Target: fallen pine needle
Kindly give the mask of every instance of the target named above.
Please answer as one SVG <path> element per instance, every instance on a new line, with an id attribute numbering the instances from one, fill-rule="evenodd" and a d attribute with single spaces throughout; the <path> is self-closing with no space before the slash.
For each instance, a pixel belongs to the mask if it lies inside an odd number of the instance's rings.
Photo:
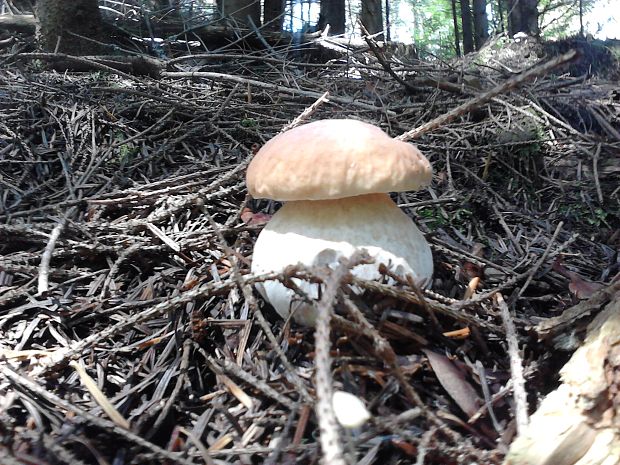
<path id="1" fill-rule="evenodd" d="M 219 374 L 220 381 L 226 386 L 233 396 L 237 398 L 248 410 L 252 410 L 253 402 L 250 396 L 240 387 L 233 381 L 225 375 Z"/>
<path id="2" fill-rule="evenodd" d="M 116 425 L 129 430 L 130 426 L 129 422 L 121 415 L 102 392 L 97 385 L 93 378 L 91 378 L 83 367 L 75 361 L 70 362 L 70 366 L 75 369 L 82 383 L 90 393 L 94 399 L 108 416 Z"/>

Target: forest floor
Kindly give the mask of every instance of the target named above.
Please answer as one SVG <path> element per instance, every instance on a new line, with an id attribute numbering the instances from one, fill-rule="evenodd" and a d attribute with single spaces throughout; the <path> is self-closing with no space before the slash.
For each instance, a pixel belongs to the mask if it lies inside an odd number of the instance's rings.
<path id="1" fill-rule="evenodd" d="M 326 63 L 314 62 L 311 49 L 299 52 L 293 62 L 288 48 L 248 53 L 233 48 L 213 57 L 187 58 L 168 64 L 168 73 L 159 79 L 101 72 L 57 74 L 30 60 L 3 67 L 0 72 L 0 462 L 4 464 L 318 463 L 321 455 L 315 406 L 314 330 L 283 321 L 253 290 L 252 284 L 268 278 L 250 274 L 253 243 L 278 203 L 247 197 L 244 170 L 258 147 L 285 128 L 321 118 L 355 118 L 376 124 L 394 137 L 416 128 L 514 75 L 543 57 L 524 45 L 506 41 L 466 60 L 426 63 L 395 56 L 388 60 L 399 83 L 369 51 L 352 50 Z M 432 289 L 423 293 L 404 284 L 357 283 L 367 291 L 356 303 L 372 326 L 370 331 L 338 305 L 332 331 L 332 382 L 337 389 L 351 392 L 363 400 L 373 416 L 360 430 L 340 432 L 347 463 L 500 464 L 517 432 L 516 412 L 533 413 L 540 399 L 559 385 L 559 369 L 580 344 L 587 324 L 609 299 L 600 299 L 619 271 L 620 223 L 620 92 L 612 80 L 615 64 L 598 74 L 581 54 L 581 67 L 555 69 L 441 126 L 418 134 L 414 142 L 433 164 L 433 184 L 423 191 L 394 194 L 393 198 L 419 226 L 432 246 L 435 268 Z M 295 269 L 270 279 L 319 278 L 316 270 Z M 575 318 L 566 311 L 580 302 L 589 310 Z M 513 396 L 514 385 L 524 383 L 527 396 Z M 514 52 L 512 59 L 498 56 L 499 50 Z M 211 72 L 189 78 L 179 72 Z M 378 344 L 385 340 L 397 358 Z"/>

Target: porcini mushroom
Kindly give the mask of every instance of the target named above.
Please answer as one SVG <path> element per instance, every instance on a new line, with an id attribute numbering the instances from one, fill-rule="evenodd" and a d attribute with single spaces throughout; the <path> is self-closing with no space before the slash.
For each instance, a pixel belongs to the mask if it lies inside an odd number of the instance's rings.
<path id="1" fill-rule="evenodd" d="M 420 287 L 430 284 L 433 268 L 430 247 L 414 223 L 389 197 L 388 192 L 415 190 L 429 184 L 431 179 L 431 166 L 427 159 L 412 145 L 393 139 L 379 128 L 357 120 L 332 119 L 316 121 L 277 135 L 263 146 L 249 165 L 246 180 L 249 193 L 256 198 L 267 198 L 286 202 L 272 217 L 260 234 L 255 244 L 251 269 L 255 273 L 278 271 L 295 264 L 326 266 L 337 263 L 339 256 L 350 257 L 357 249 L 365 249 L 374 259 L 374 263 L 356 266 L 352 271 L 354 275 L 367 279 L 380 278 L 378 267 L 382 263 L 399 276 L 410 275 Z M 257 284 L 258 290 L 284 319 L 295 309 L 295 320 L 300 324 L 313 325 L 316 317 L 314 307 L 303 302 L 293 291 L 275 280 Z M 318 286 L 305 282 L 297 283 L 312 299 L 318 297 Z"/>

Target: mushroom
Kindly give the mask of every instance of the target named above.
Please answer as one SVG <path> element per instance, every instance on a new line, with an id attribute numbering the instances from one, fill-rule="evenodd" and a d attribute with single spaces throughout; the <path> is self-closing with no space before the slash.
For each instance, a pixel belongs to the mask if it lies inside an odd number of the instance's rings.
<path id="1" fill-rule="evenodd" d="M 340 257 L 350 257 L 356 250 L 365 249 L 374 260 L 371 264 L 358 265 L 351 271 L 355 276 L 370 280 L 381 278 L 378 267 L 382 263 L 399 276 L 411 275 L 417 285 L 424 287 L 430 284 L 433 268 L 430 247 L 414 223 L 389 197 L 388 192 L 415 190 L 430 183 L 432 170 L 429 162 L 414 146 L 391 138 L 378 127 L 356 120 L 333 119 L 312 122 L 277 135 L 261 148 L 248 167 L 246 180 L 249 193 L 255 198 L 266 198 L 286 202 L 272 217 L 260 234 L 255 244 L 251 269 L 253 273 L 280 272 L 290 265 L 328 266 L 337 264 Z M 314 307 L 278 281 L 267 281 L 256 285 L 261 294 L 284 319 L 294 310 L 294 318 L 299 324 L 313 325 L 316 318 Z M 318 285 L 295 279 L 296 284 L 311 298 L 318 298 Z"/>

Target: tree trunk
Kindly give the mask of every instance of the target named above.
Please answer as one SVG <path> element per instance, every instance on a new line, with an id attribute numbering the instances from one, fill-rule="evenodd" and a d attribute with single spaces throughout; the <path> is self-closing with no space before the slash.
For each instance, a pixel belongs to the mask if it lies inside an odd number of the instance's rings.
<path id="1" fill-rule="evenodd" d="M 253 21 L 256 26 L 260 25 L 260 1 L 256 0 L 219 0 L 217 3 L 221 16 L 231 18 L 236 22 L 242 25 L 245 24 L 249 24 L 249 17 Z"/>
<path id="2" fill-rule="evenodd" d="M 282 30 L 284 15 L 285 0 L 264 0 L 263 18 L 265 26 L 268 30 L 277 31 Z"/>
<path id="3" fill-rule="evenodd" d="M 486 0 L 473 0 L 473 14 L 474 36 L 475 46 L 476 50 L 480 50 L 488 38 L 488 20 L 486 12 Z"/>
<path id="4" fill-rule="evenodd" d="M 512 38 L 517 32 L 522 32 L 532 36 L 536 36 L 539 34 L 538 23 L 538 13 L 537 9 L 538 5 L 538 0 L 510 0 L 508 4 L 509 9 L 508 20 L 509 34 Z"/>
<path id="5" fill-rule="evenodd" d="M 461 56 L 460 42 L 458 22 L 458 18 L 456 8 L 456 0 L 451 0 L 451 4 L 453 21 L 455 48 L 456 56 L 459 57 Z"/>
<path id="6" fill-rule="evenodd" d="M 504 7 L 504 1 L 502 0 L 497 0 L 497 9 L 499 20 L 499 32 L 503 32 L 506 31 L 506 26 L 504 20 L 504 10 L 503 5 Z"/>
<path id="7" fill-rule="evenodd" d="M 538 13 L 537 9 L 538 5 L 538 0 L 520 0 L 521 11 L 522 25 L 522 31 L 532 36 L 538 36 L 539 32 L 538 23 Z"/>
<path id="8" fill-rule="evenodd" d="M 469 0 L 460 0 L 461 10 L 462 35 L 463 37 L 463 53 L 465 54 L 470 53 L 474 51 L 474 46 L 472 24 L 472 16 L 470 7 Z"/>
<path id="9" fill-rule="evenodd" d="M 513 37 L 516 33 L 520 31 L 521 26 L 520 9 L 518 4 L 519 0 L 507 0 L 507 13 L 508 33 L 510 37 Z"/>
<path id="10" fill-rule="evenodd" d="M 361 17 L 361 21 L 369 34 L 376 34 L 383 31 L 383 23 L 382 4 L 381 0 L 362 0 Z M 377 36 L 377 40 L 383 40 L 383 35 L 381 34 Z"/>
<path id="11" fill-rule="evenodd" d="M 36 6 L 36 14 L 38 21 L 38 36 L 40 44 L 43 50 L 50 52 L 56 51 L 73 55 L 94 55 L 103 53 L 102 46 L 95 42 L 104 40 L 103 24 L 97 0 L 38 0 Z"/>
<path id="12" fill-rule="evenodd" d="M 329 34 L 332 35 L 344 34 L 345 30 L 345 0 L 322 0 L 320 3 L 320 13 L 318 26 L 322 31 L 329 23 L 330 27 Z"/>
<path id="13" fill-rule="evenodd" d="M 387 42 L 391 42 L 391 34 L 390 13 L 390 0 L 385 0 L 385 30 L 386 40 Z"/>

